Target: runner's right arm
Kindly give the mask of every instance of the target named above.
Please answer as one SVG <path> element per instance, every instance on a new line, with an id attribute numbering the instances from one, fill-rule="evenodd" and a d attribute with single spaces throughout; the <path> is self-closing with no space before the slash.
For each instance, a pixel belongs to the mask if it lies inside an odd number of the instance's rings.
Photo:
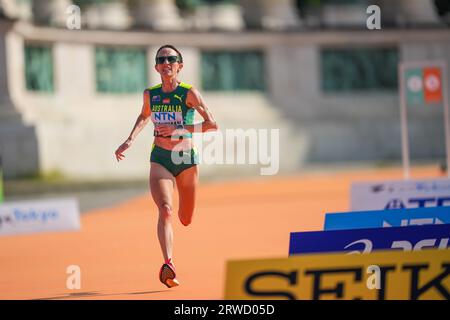
<path id="1" fill-rule="evenodd" d="M 141 111 L 129 136 L 126 141 L 119 146 L 115 153 L 117 161 L 121 161 L 124 157 L 123 152 L 130 147 L 136 137 L 146 125 L 149 122 L 151 114 L 150 99 L 149 92 L 146 90 L 143 95 L 143 105 Z"/>
<path id="2" fill-rule="evenodd" d="M 140 132 L 146 125 L 149 121 L 151 114 L 150 99 L 149 92 L 146 90 L 143 95 L 143 104 L 141 112 L 137 119 L 135 124 L 129 136 L 126 141 L 129 141 L 130 143 L 131 144 Z"/>

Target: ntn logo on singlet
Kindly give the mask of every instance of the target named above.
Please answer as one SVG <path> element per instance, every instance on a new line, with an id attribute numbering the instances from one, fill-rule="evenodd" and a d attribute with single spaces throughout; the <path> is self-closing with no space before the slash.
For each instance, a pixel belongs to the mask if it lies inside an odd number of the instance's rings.
<path id="1" fill-rule="evenodd" d="M 175 123 L 173 122 L 179 123 L 183 123 L 183 117 L 181 112 L 153 112 L 151 118 L 152 116 L 152 122 L 157 123 Z"/>
<path id="2" fill-rule="evenodd" d="M 181 105 L 153 105 L 151 109 L 152 110 L 152 114 L 151 116 L 152 122 L 157 123 L 171 123 L 175 122 L 179 123 L 183 123 L 183 118 L 182 109 Z"/>

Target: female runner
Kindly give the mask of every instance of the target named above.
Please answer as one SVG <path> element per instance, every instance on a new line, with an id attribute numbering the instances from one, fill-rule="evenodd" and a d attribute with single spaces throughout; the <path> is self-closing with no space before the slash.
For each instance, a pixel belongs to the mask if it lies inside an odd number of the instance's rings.
<path id="1" fill-rule="evenodd" d="M 192 133 L 214 130 L 218 128 L 213 116 L 198 90 L 192 86 L 178 80 L 178 75 L 183 67 L 183 59 L 180 51 L 171 45 L 164 45 L 157 50 L 155 69 L 160 75 L 161 83 L 145 90 L 143 96 L 143 104 L 142 109 L 128 138 L 118 148 L 115 152 L 116 160 L 120 161 L 125 157 L 123 153 L 130 147 L 138 134 L 151 119 L 155 127 L 154 134 L 155 138 L 152 146 L 150 158 L 150 191 L 159 213 L 157 232 L 164 259 L 159 275 L 160 281 L 169 288 L 180 285 L 176 277 L 172 254 L 173 242 L 173 233 L 171 221 L 173 206 L 172 200 L 175 182 L 179 193 L 179 200 L 178 217 L 183 225 L 187 226 L 191 223 L 195 207 L 196 191 L 198 180 L 198 157 L 192 142 Z M 195 110 L 200 114 L 204 121 L 197 124 L 193 123 Z"/>

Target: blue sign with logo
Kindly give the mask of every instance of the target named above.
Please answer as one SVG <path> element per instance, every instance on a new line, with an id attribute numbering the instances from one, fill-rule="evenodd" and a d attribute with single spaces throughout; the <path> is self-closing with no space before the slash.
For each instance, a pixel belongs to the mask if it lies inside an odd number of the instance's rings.
<path id="1" fill-rule="evenodd" d="M 443 224 L 439 225 L 431 225 L 404 227 L 381 228 L 342 230 L 323 231 L 311 232 L 294 232 L 290 234 L 289 255 L 309 253 L 330 252 L 369 253 L 375 250 L 380 250 L 395 249 L 408 251 L 419 250 L 430 248 L 447 249 L 450 236 L 450 224 Z"/>
<path id="2" fill-rule="evenodd" d="M 397 227 L 432 224 L 450 224 L 450 207 L 445 206 L 443 207 L 417 208 L 409 209 L 398 209 L 367 211 L 360 211 L 337 213 L 327 213 L 325 216 L 325 221 L 324 230 L 338 230 L 353 229 L 370 228 L 393 227 Z"/>

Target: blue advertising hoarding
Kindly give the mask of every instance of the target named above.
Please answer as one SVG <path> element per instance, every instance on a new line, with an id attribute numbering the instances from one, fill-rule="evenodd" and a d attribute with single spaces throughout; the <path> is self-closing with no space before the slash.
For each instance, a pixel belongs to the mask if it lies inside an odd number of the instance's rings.
<path id="1" fill-rule="evenodd" d="M 450 236 L 450 224 L 439 224 L 437 225 L 430 225 L 403 227 L 381 228 L 324 231 L 302 232 L 292 232 L 290 236 L 289 255 L 311 253 L 330 252 L 369 253 L 375 250 L 380 250 L 395 249 L 407 251 L 421 250 L 427 248 L 447 249 Z"/>

